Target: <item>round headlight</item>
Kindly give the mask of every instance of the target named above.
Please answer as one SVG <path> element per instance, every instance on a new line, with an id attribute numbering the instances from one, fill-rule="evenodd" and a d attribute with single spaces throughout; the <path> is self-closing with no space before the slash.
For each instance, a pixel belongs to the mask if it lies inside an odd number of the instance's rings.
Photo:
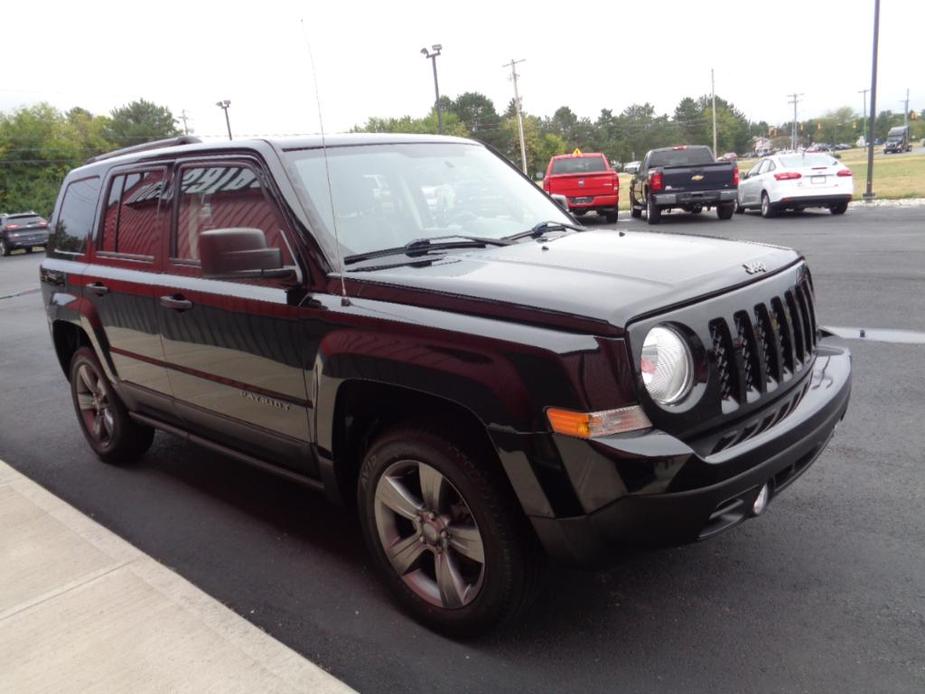
<path id="1" fill-rule="evenodd" d="M 690 351 L 686 343 L 676 331 L 666 326 L 658 326 L 651 329 L 644 340 L 640 365 L 644 385 L 652 398 L 661 405 L 673 404 L 685 396 L 690 389 L 693 378 L 693 365 Z"/>

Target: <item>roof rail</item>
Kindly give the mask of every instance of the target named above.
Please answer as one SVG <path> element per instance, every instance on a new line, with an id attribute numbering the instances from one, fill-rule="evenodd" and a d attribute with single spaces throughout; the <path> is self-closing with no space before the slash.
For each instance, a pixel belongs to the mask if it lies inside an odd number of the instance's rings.
<path id="1" fill-rule="evenodd" d="M 122 148 L 92 157 L 86 160 L 84 165 L 127 154 L 140 152 L 174 146 L 201 143 L 201 139 L 197 137 L 188 135 L 184 135 L 176 137 L 163 139 L 149 142 L 138 145 Z"/>

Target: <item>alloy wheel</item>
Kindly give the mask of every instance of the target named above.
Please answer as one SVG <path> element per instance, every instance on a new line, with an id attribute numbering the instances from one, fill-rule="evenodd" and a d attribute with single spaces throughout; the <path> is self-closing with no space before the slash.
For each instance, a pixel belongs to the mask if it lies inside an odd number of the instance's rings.
<path id="1" fill-rule="evenodd" d="M 106 446 L 112 439 L 115 428 L 114 417 L 107 387 L 104 379 L 90 364 L 84 363 L 77 370 L 76 390 L 78 406 L 87 431 L 99 444 Z"/>
<path id="2" fill-rule="evenodd" d="M 378 536 L 388 561 L 404 582 L 419 598 L 438 607 L 453 609 L 464 607 L 475 599 L 483 584 L 485 569 L 485 551 L 482 537 L 468 504 L 453 484 L 434 467 L 418 461 L 404 460 L 391 464 L 379 478 L 375 488 L 374 510 Z"/>

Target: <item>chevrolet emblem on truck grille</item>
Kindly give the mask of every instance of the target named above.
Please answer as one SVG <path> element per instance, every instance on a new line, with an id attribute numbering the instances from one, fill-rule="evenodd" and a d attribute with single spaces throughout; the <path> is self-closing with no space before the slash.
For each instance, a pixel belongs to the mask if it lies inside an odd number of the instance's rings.
<path id="1" fill-rule="evenodd" d="M 691 177 L 691 180 L 694 181 L 700 181 L 704 179 L 704 176 L 699 174 Z"/>

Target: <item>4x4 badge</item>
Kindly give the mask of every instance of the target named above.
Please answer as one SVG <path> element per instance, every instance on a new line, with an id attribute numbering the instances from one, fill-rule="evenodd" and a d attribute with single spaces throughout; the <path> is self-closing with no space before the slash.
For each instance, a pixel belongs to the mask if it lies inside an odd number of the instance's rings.
<path id="1" fill-rule="evenodd" d="M 743 264 L 743 267 L 747 273 L 751 275 L 768 271 L 764 263 L 758 262 L 749 262 Z"/>

